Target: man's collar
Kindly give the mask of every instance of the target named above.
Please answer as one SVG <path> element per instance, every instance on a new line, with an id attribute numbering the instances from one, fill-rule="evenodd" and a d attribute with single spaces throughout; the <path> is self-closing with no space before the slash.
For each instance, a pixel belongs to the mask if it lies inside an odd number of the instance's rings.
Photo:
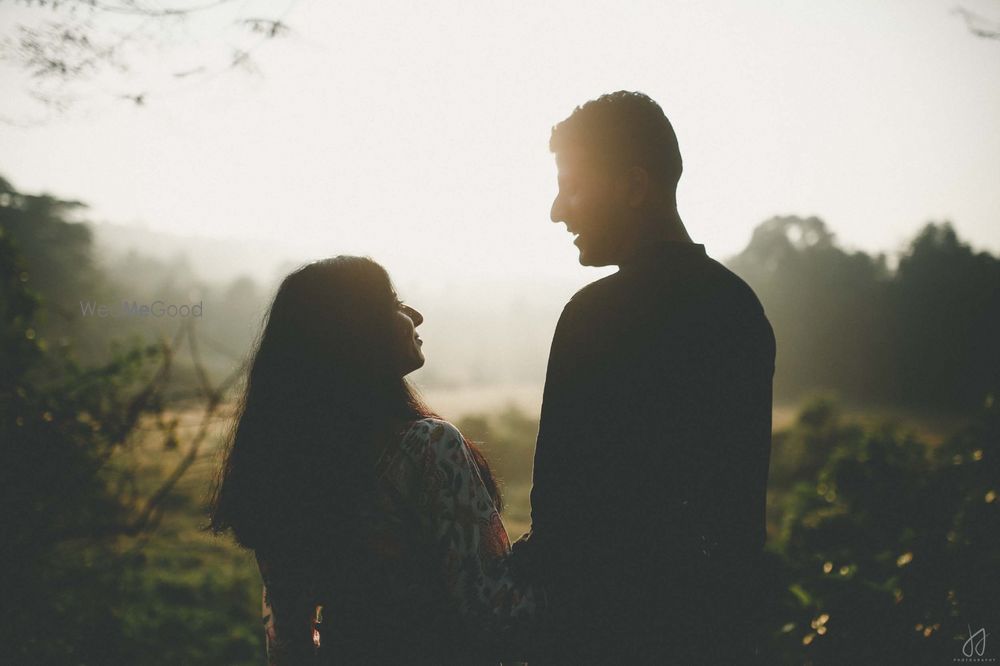
<path id="1" fill-rule="evenodd" d="M 686 241 L 655 241 L 641 246 L 634 252 L 630 259 L 620 264 L 620 268 L 629 268 L 639 266 L 646 266 L 663 262 L 668 262 L 678 259 L 690 257 L 706 257 L 705 245 Z"/>

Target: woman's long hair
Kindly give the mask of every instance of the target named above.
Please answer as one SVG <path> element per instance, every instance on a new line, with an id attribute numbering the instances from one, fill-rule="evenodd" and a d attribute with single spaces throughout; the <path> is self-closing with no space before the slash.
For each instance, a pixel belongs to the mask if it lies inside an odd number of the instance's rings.
<path id="1" fill-rule="evenodd" d="M 369 258 L 340 256 L 310 264 L 287 276 L 278 289 L 250 364 L 249 372 L 212 497 L 210 530 L 219 533 L 231 528 L 239 544 L 271 556 L 304 549 L 328 550 L 332 540 L 349 539 L 357 528 L 358 510 L 374 488 L 377 450 L 409 422 L 434 416 L 401 375 L 398 366 L 398 336 L 394 337 L 394 323 L 399 304 L 386 270 Z M 484 481 L 499 506 L 498 486 L 483 456 L 470 441 L 469 446 Z"/>

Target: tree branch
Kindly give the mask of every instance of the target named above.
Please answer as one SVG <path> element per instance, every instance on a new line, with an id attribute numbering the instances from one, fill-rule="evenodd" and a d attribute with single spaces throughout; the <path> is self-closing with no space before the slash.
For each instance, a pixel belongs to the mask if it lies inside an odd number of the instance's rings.
<path id="1" fill-rule="evenodd" d="M 162 504 L 169 495 L 198 457 L 201 447 L 209 432 L 210 427 L 226 392 L 242 374 L 244 368 L 241 366 L 232 371 L 218 386 L 212 387 L 199 354 L 193 325 L 188 324 L 186 328 L 186 335 L 189 345 L 189 350 L 206 401 L 198 429 L 182 458 L 171 473 L 150 496 L 137 516 L 126 528 L 126 533 L 133 536 L 155 529 L 162 517 Z"/>
<path id="2" fill-rule="evenodd" d="M 956 7 L 952 12 L 959 15 L 964 19 L 967 29 L 974 35 L 981 38 L 989 39 L 1000 40 L 1000 22 L 988 19 L 982 16 L 962 7 Z"/>

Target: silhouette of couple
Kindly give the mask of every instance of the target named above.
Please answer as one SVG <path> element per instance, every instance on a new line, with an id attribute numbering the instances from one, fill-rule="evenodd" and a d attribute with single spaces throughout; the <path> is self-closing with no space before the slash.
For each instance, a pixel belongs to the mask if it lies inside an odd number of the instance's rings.
<path id="1" fill-rule="evenodd" d="M 618 266 L 620 270 L 583 288 L 565 305 L 552 341 L 534 462 L 530 532 L 511 547 L 500 517 L 502 501 L 488 463 L 476 446 L 422 403 L 403 377 L 424 364 L 418 328 L 424 317 L 398 299 L 385 269 L 367 258 L 341 256 L 309 264 L 284 279 L 271 306 L 252 363 L 212 506 L 212 528 L 233 531 L 239 543 L 255 552 L 264 583 L 264 622 L 270 664 L 462 665 L 528 660 L 531 666 L 573 664 L 755 664 L 765 512 L 775 342 L 770 326 L 751 288 L 692 242 L 677 212 L 675 190 L 683 167 L 673 128 L 657 103 L 643 94 L 622 91 L 585 103 L 551 130 L 559 184 L 550 219 L 567 224 L 584 266 Z"/>

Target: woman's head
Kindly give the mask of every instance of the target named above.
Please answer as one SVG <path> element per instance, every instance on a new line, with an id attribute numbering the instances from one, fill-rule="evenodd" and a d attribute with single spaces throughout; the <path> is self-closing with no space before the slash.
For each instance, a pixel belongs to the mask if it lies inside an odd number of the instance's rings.
<path id="1" fill-rule="evenodd" d="M 306 265 L 283 279 L 272 304 L 250 364 L 246 383 L 212 502 L 212 529 L 217 532 L 232 528 L 238 541 L 249 548 L 269 550 L 291 543 L 303 545 L 323 539 L 316 526 L 342 533 L 352 528 L 352 513 L 375 486 L 374 461 L 386 437 L 398 436 L 405 423 L 435 415 L 423 404 L 403 377 L 424 364 L 417 327 L 424 321 L 420 313 L 399 301 L 386 271 L 369 258 L 340 256 Z M 472 447 L 474 457 L 492 492 L 497 489 L 483 457 Z"/>
<path id="2" fill-rule="evenodd" d="M 257 549 L 284 538 L 303 539 L 319 513 L 332 519 L 334 505 L 355 505 L 359 496 L 371 490 L 374 479 L 372 469 L 379 437 L 425 411 L 403 377 L 424 363 L 415 329 L 423 317 L 399 301 L 386 271 L 370 258 L 340 256 L 308 264 L 284 278 L 272 303 L 250 364 L 247 380 L 213 502 L 212 528 L 219 531 L 232 527 L 240 543 Z"/>
<path id="3" fill-rule="evenodd" d="M 399 301 L 395 318 L 395 325 L 394 348 L 398 354 L 398 361 L 397 366 L 404 375 L 423 366 L 425 361 L 422 350 L 423 341 L 415 329 L 423 322 L 423 315 L 414 308 Z"/>
<path id="4" fill-rule="evenodd" d="M 326 382 L 370 383 L 395 380 L 422 366 L 424 361 L 415 329 L 423 320 L 420 314 L 399 301 L 386 271 L 376 262 L 364 257 L 339 256 L 309 264 L 292 273 L 283 280 L 273 302 L 261 337 L 252 372 L 271 370 L 272 364 L 295 369 L 295 374 L 319 375 Z"/>

